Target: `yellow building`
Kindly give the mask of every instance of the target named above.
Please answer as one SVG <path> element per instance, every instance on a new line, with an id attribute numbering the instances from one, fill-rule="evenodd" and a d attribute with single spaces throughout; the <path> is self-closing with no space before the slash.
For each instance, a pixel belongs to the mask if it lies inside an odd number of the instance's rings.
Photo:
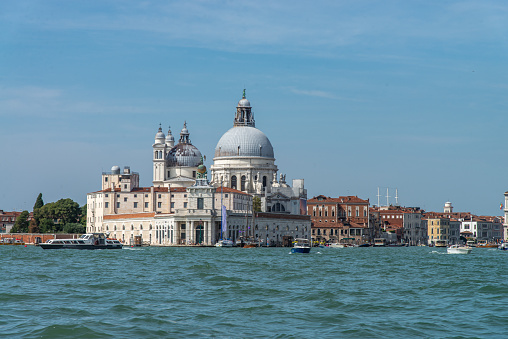
<path id="1" fill-rule="evenodd" d="M 449 242 L 450 230 L 450 218 L 428 218 L 427 221 L 428 238 L 429 244 L 437 245 L 436 243 L 446 244 Z"/>

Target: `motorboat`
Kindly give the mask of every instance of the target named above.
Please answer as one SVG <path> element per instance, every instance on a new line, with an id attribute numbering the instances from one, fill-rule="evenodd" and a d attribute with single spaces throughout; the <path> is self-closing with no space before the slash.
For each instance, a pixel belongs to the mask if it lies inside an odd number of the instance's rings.
<path id="1" fill-rule="evenodd" d="M 88 250 L 101 249 L 122 249 L 123 246 L 121 242 L 115 239 L 108 239 L 104 233 L 92 233 L 88 234 L 82 234 L 79 238 L 75 239 L 50 239 L 44 243 L 41 243 L 38 245 L 44 249 L 84 249 Z"/>
<path id="2" fill-rule="evenodd" d="M 450 254 L 469 254 L 472 250 L 472 248 L 468 246 L 461 245 L 455 244 L 456 245 L 452 245 L 447 248 L 447 253 Z"/>
<path id="3" fill-rule="evenodd" d="M 215 245 L 215 247 L 232 247 L 234 246 L 234 242 L 232 240 L 226 239 L 221 239 L 223 240 L 219 240 Z"/>
<path id="4" fill-rule="evenodd" d="M 22 240 L 13 238 L 0 238 L 0 245 L 25 245 L 25 244 Z"/>
<path id="5" fill-rule="evenodd" d="M 500 250 L 508 250 L 508 243 L 506 242 L 502 243 L 498 246 L 499 251 Z"/>
<path id="6" fill-rule="evenodd" d="M 310 253 L 311 245 L 310 247 L 310 242 L 308 239 L 300 238 L 296 238 L 294 244 L 292 249 L 291 247 L 291 253 Z"/>
<path id="7" fill-rule="evenodd" d="M 331 243 L 327 246 L 330 248 L 345 248 L 346 246 L 345 244 L 341 243 Z"/>
<path id="8" fill-rule="evenodd" d="M 486 240 L 478 240 L 477 244 L 476 245 L 477 248 L 497 248 L 498 246 L 498 244 L 492 243 L 490 243 Z"/>

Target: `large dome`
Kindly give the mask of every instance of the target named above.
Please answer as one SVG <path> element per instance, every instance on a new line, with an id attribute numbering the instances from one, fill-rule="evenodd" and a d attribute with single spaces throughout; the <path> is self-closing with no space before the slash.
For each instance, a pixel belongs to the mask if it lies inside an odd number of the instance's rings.
<path id="1" fill-rule="evenodd" d="M 173 167 L 179 166 L 190 167 L 196 167 L 201 164 L 202 160 L 202 156 L 200 152 L 196 147 L 191 144 L 179 143 L 170 150 L 167 157 L 168 166 Z"/>
<path id="2" fill-rule="evenodd" d="M 255 127 L 243 126 L 236 126 L 227 131 L 221 138 L 218 143 L 215 150 L 215 157 L 229 157 L 233 156 L 246 157 L 261 157 L 274 158 L 274 153 L 273 148 L 269 140 L 264 133 Z"/>

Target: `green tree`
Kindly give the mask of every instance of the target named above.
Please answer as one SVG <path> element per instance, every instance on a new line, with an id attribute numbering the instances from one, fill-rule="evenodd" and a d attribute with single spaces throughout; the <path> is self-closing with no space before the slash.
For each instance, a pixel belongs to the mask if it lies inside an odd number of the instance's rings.
<path id="1" fill-rule="evenodd" d="M 38 227 L 40 223 L 39 209 L 40 210 L 44 205 L 44 203 L 42 197 L 42 193 L 39 193 L 33 208 L 33 219 Z"/>
<path id="2" fill-rule="evenodd" d="M 63 230 L 64 233 L 76 233 L 81 234 L 85 233 L 85 227 L 80 223 L 69 223 L 64 225 Z"/>
<path id="3" fill-rule="evenodd" d="M 26 233 L 28 232 L 29 222 L 28 223 L 29 212 L 25 210 L 17 217 L 14 225 L 12 229 L 11 228 L 11 233 Z"/>
<path id="4" fill-rule="evenodd" d="M 39 194 L 34 205 L 33 209 L 34 211 L 44 206 L 44 203 L 42 197 L 42 193 L 39 193 Z"/>
<path id="5" fill-rule="evenodd" d="M 39 208 L 37 214 L 40 221 L 40 227 L 43 232 L 62 232 L 65 225 L 71 223 L 76 223 L 80 221 L 81 207 L 71 199 L 61 199 L 56 202 L 45 204 L 43 207 Z M 44 222 L 44 228 L 42 225 L 43 219 L 47 219 Z"/>
<path id="6" fill-rule="evenodd" d="M 38 225 L 35 219 L 36 218 L 32 218 L 29 223 L 28 232 L 31 233 L 40 233 L 40 230 Z"/>
<path id="7" fill-rule="evenodd" d="M 256 212 L 261 212 L 261 201 L 260 197 L 256 196 L 254 196 L 253 199 L 253 210 Z"/>
<path id="8" fill-rule="evenodd" d="M 43 219 L 40 219 L 40 223 L 39 225 L 41 233 L 50 233 L 55 232 L 55 225 L 52 219 L 45 218 L 41 218 Z"/>
<path id="9" fill-rule="evenodd" d="M 81 214 L 81 209 L 78 203 L 74 202 L 72 199 L 66 198 L 68 199 L 61 199 L 56 202 L 55 211 L 56 215 L 55 216 L 59 221 L 59 223 L 64 225 L 68 223 L 75 223 L 79 222 L 79 218 Z"/>

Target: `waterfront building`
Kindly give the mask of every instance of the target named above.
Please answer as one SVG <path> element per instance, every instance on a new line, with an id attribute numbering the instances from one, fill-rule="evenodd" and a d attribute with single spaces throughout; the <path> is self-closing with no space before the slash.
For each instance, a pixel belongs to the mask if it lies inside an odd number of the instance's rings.
<path id="1" fill-rule="evenodd" d="M 7 211 L 0 210 L 0 233 L 10 233 L 11 230 L 15 224 L 17 218 L 22 212 L 15 211 L 11 211 L 5 212 Z M 29 212 L 28 221 L 32 220 L 33 216 L 33 212 Z"/>
<path id="2" fill-rule="evenodd" d="M 497 217 L 485 216 L 477 216 L 471 215 L 470 218 L 461 220 L 460 231 L 462 235 L 469 238 L 473 238 L 477 240 L 485 240 L 489 242 L 497 242 L 503 239 L 503 224 L 501 218 Z"/>
<path id="3" fill-rule="evenodd" d="M 418 207 L 405 207 L 401 209 L 402 213 L 403 227 L 403 238 L 405 243 L 412 245 L 426 244 L 428 239 L 427 228 L 422 226 L 422 210 Z"/>
<path id="4" fill-rule="evenodd" d="M 306 192 L 303 179 L 293 180 L 293 188 L 286 183 L 286 176 L 281 174 L 278 182 L 273 148 L 267 137 L 255 127 L 252 111 L 244 92 L 243 96 L 238 104 L 233 127 L 223 135 L 217 144 L 212 172 L 212 182 L 208 181 L 204 158 L 198 148 L 191 143 L 190 134 L 185 122 L 180 134 L 180 138 L 176 146 L 170 128 L 166 136 L 159 126 L 152 148 L 153 187 L 139 187 L 139 174 L 125 167 L 122 173 L 117 165 L 109 172 L 102 173 L 102 190 L 87 194 L 87 232 L 105 232 L 127 243 L 141 242 L 145 244 L 164 246 L 190 244 L 213 245 L 222 237 L 234 240 L 249 238 L 270 245 L 280 245 L 284 239 L 300 237 L 310 238 L 311 221 L 306 212 Z M 227 226 L 223 233 L 221 226 L 221 203 L 227 208 Z M 259 197 L 261 201 L 261 212 L 253 212 L 253 196 Z"/>
<path id="5" fill-rule="evenodd" d="M 16 219 L 21 213 L 22 212 L 16 212 L 14 211 L 10 212 L 6 212 L 2 210 L 0 210 L 0 233 L 9 233 L 13 226 L 14 226 Z"/>
<path id="6" fill-rule="evenodd" d="M 447 243 L 449 242 L 450 226 L 450 218 L 426 218 L 427 225 L 428 231 L 428 244 L 432 244 L 435 245 L 437 240 L 442 240 Z"/>
<path id="7" fill-rule="evenodd" d="M 360 199 L 356 196 L 341 196 L 337 198 L 332 198 L 320 195 L 307 201 L 308 214 L 311 216 L 312 224 L 312 238 L 317 241 L 322 242 L 343 242 L 360 243 L 372 241 L 374 234 L 369 223 L 369 200 Z"/>
<path id="8" fill-rule="evenodd" d="M 229 187 L 259 197 L 261 201 L 261 208 L 263 212 L 281 212 L 293 214 L 306 214 L 305 202 L 307 198 L 307 192 L 304 186 L 304 179 L 294 179 L 292 188 L 286 181 L 286 174 L 280 174 L 277 180 L 278 168 L 275 163 L 274 150 L 270 141 L 266 135 L 256 127 L 254 116 L 250 101 L 246 98 L 245 89 L 241 98 L 237 105 L 233 125 L 228 131 L 224 133 L 217 143 L 211 168 L 211 184 L 217 187 Z"/>

